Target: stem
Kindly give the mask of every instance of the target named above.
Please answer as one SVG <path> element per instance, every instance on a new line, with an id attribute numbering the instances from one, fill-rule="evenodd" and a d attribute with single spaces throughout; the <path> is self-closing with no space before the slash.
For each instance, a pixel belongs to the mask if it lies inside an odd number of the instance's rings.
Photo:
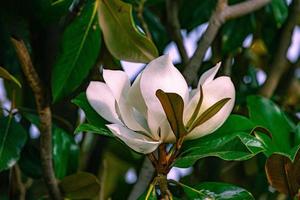
<path id="1" fill-rule="evenodd" d="M 34 94 L 36 104 L 40 120 L 40 125 L 39 129 L 41 133 L 40 144 L 41 157 L 43 173 L 44 179 L 48 188 L 49 194 L 51 199 L 58 200 L 62 199 L 58 184 L 55 177 L 52 159 L 52 117 L 50 108 L 50 104 L 47 98 L 47 94 L 43 85 L 33 65 L 28 51 L 25 44 L 22 40 L 18 40 L 14 38 L 11 38 L 11 41 L 15 49 L 18 58 L 21 65 L 22 70 L 26 78 L 28 83 L 32 90 Z"/>
<path id="2" fill-rule="evenodd" d="M 148 200 L 150 196 L 150 195 L 154 188 L 154 184 L 151 183 L 148 190 L 146 195 L 145 200 Z"/>
<path id="3" fill-rule="evenodd" d="M 158 174 L 156 178 L 155 179 L 155 180 L 159 186 L 161 194 L 161 198 L 160 199 L 164 200 L 168 200 L 172 199 L 172 195 L 168 188 L 168 184 L 167 177 L 165 174 Z"/>

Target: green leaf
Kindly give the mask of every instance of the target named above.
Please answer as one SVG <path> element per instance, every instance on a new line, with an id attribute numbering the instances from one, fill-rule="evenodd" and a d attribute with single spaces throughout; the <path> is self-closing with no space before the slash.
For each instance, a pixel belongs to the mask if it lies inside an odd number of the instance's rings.
<path id="1" fill-rule="evenodd" d="M 22 87 L 19 81 L 4 68 L 2 67 L 0 67 L 0 78 L 2 78 L 12 82 L 17 86 L 20 88 Z"/>
<path id="2" fill-rule="evenodd" d="M 79 172 L 79 173 L 68 176 L 63 179 L 59 184 L 60 188 L 62 189 L 63 195 L 65 198 L 76 199 L 89 199 L 93 198 L 98 195 L 98 194 L 100 190 L 100 184 L 98 178 L 93 175 L 89 173 L 83 172 Z"/>
<path id="3" fill-rule="evenodd" d="M 74 138 L 70 135 L 67 134 L 64 130 L 54 126 L 53 129 L 53 138 L 52 136 L 53 144 L 53 156 L 54 166 L 56 177 L 60 179 L 67 175 L 71 174 L 76 172 L 77 170 L 79 159 L 79 146 L 75 143 Z"/>
<path id="4" fill-rule="evenodd" d="M 179 95 L 175 93 L 166 93 L 159 89 L 159 90 L 156 91 L 156 95 L 158 98 L 162 106 L 167 117 L 169 123 L 173 132 L 177 138 L 186 135 L 186 131 L 183 122 L 183 114 L 184 104 L 183 100 L 180 95 Z"/>
<path id="5" fill-rule="evenodd" d="M 25 130 L 20 124 L 16 122 L 12 116 L 8 116 L 10 117 L 1 117 L 0 120 L 0 171 L 6 170 L 7 169 L 11 167 L 19 160 L 21 151 L 26 142 L 27 138 L 27 134 Z"/>
<path id="6" fill-rule="evenodd" d="M 78 164 L 79 160 L 79 147 L 75 142 L 73 137 L 65 131 L 54 124 L 53 126 L 52 124 L 52 152 L 56 177 L 60 179 L 67 175 L 68 175 L 77 171 Z M 39 126 L 40 122 L 39 118 L 37 115 L 29 113 L 23 112 L 22 115 L 24 117 L 33 124 L 37 126 Z"/>
<path id="7" fill-rule="evenodd" d="M 84 131 L 88 131 L 104 135 L 109 136 L 107 135 L 112 136 L 112 133 L 108 130 L 106 126 L 105 127 L 106 122 L 90 105 L 88 101 L 85 93 L 80 93 L 76 98 L 71 101 L 83 110 L 89 123 L 89 125 L 81 125 L 77 128 L 75 132 Z"/>
<path id="8" fill-rule="evenodd" d="M 88 132 L 95 133 L 106 136 L 113 137 L 114 135 L 108 130 L 103 128 L 99 128 L 91 124 L 85 123 L 83 123 L 78 126 L 74 132 L 76 133 L 83 132 Z"/>
<path id="9" fill-rule="evenodd" d="M 271 11 L 273 15 L 273 17 L 275 21 L 277 28 L 280 28 L 286 19 L 287 19 L 288 15 L 288 6 L 286 2 L 287 1 L 281 0 L 272 0 L 269 6 L 271 7 Z"/>
<path id="10" fill-rule="evenodd" d="M 63 16 L 67 14 L 72 3 L 72 0 L 33 0 L 32 3 L 32 10 L 34 10 L 34 14 L 37 19 L 44 25 L 46 26 L 51 23 L 57 23 Z"/>
<path id="11" fill-rule="evenodd" d="M 290 135 L 294 127 L 292 125 L 287 119 L 287 118 L 277 105 L 274 104 L 271 100 L 258 96 L 249 96 L 247 99 L 247 104 L 249 112 L 250 119 L 257 125 L 267 128 L 272 134 L 272 139 L 265 135 L 258 135 L 259 139 L 264 142 L 268 151 L 265 154 L 270 155 L 274 152 L 281 152 L 289 155 L 291 150 Z"/>
<path id="12" fill-rule="evenodd" d="M 72 23 L 67 27 L 63 34 L 61 46 L 62 50 L 58 57 L 53 69 L 52 76 L 52 90 L 53 100 L 56 101 L 61 98 L 66 96 L 73 92 L 82 82 L 87 76 L 89 72 L 94 65 L 98 56 L 101 44 L 101 33 L 99 27 L 97 23 L 97 8 L 100 1 L 90 1 L 82 10 L 80 15 L 76 17 Z"/>
<path id="13" fill-rule="evenodd" d="M 223 125 L 218 130 L 211 134 L 198 139 L 189 141 L 185 141 L 182 148 L 182 152 L 177 159 L 174 166 L 183 167 L 189 167 L 193 165 L 196 161 L 202 158 L 212 156 L 218 157 L 225 160 L 245 160 L 250 158 L 261 152 L 265 151 L 265 148 L 261 141 L 250 135 L 250 131 L 254 128 L 254 124 L 248 119 L 244 117 L 236 115 L 231 115 Z"/>
<path id="14" fill-rule="evenodd" d="M 251 193 L 244 189 L 234 185 L 225 183 L 211 182 L 205 182 L 198 185 L 192 187 L 179 183 L 182 188 L 183 188 L 186 198 L 190 200 L 201 200 L 210 199 L 223 200 L 227 199 L 234 200 L 254 200 L 254 198 L 251 194 Z"/>
<path id="15" fill-rule="evenodd" d="M 102 30 L 105 43 L 111 54 L 115 57 L 120 60 L 124 60 L 134 62 L 140 62 L 145 63 L 150 61 L 159 56 L 156 48 L 152 41 L 139 32 L 133 21 L 132 16 L 132 6 L 119 0 L 99 0 L 99 8 L 98 12 L 99 18 L 99 23 Z"/>
<path id="16" fill-rule="evenodd" d="M 254 15 L 250 15 L 228 21 L 222 28 L 222 53 L 226 55 L 226 54 L 231 53 L 231 54 L 237 52 L 238 48 L 241 48 L 245 39 L 248 35 L 252 33 L 252 32 L 255 28 L 255 20 Z M 247 26 L 244 25 L 247 24 Z"/>
<path id="17" fill-rule="evenodd" d="M 190 31 L 195 28 L 199 25 L 208 21 L 213 11 L 216 7 L 216 0 L 202 1 L 204 0 L 188 0 L 190 1 L 185 1 L 181 6 L 179 10 L 179 18 L 181 26 L 181 27 Z"/>

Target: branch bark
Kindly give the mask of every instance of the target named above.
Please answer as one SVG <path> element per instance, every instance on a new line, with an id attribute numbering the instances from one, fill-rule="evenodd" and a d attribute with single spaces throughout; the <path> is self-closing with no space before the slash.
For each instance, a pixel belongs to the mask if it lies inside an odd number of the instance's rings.
<path id="1" fill-rule="evenodd" d="M 188 61 L 189 60 L 187 52 L 185 47 L 184 44 L 179 21 L 178 16 L 178 8 L 179 4 L 178 0 L 166 0 L 166 4 L 167 22 L 167 29 L 172 39 L 176 44 L 183 64 L 186 64 Z"/>
<path id="2" fill-rule="evenodd" d="M 134 200 L 139 198 L 137 197 L 140 197 L 149 185 L 154 175 L 155 170 L 151 163 L 151 162 L 146 156 L 145 159 L 143 162 L 139 175 L 138 179 L 131 192 L 128 198 L 128 200 Z"/>
<path id="3" fill-rule="evenodd" d="M 51 199 L 58 200 L 62 199 L 60 191 L 55 177 L 53 165 L 52 160 L 52 124 L 50 104 L 47 98 L 47 94 L 45 89 L 33 65 L 28 51 L 23 41 L 11 37 L 11 41 L 15 49 L 18 58 L 21 65 L 22 70 L 26 78 L 29 85 L 33 91 L 40 120 L 40 124 L 39 129 L 41 133 L 40 144 L 41 157 L 43 173 L 44 179 L 48 188 L 49 194 Z"/>
<path id="4" fill-rule="evenodd" d="M 282 30 L 280 34 L 280 39 L 275 53 L 273 59 L 271 63 L 271 69 L 269 73 L 266 81 L 262 87 L 259 92 L 259 94 L 268 98 L 270 98 L 273 94 L 278 85 L 279 82 L 282 76 L 286 71 L 290 65 L 289 66 L 288 61 L 286 57 L 287 52 L 291 42 L 291 38 L 293 33 L 294 28 L 297 24 L 298 20 L 300 17 L 300 0 L 294 0 L 291 5 L 289 15 L 285 23 L 282 28 Z"/>
<path id="5" fill-rule="evenodd" d="M 212 15 L 209 21 L 209 24 L 206 30 L 200 40 L 197 48 L 195 52 L 192 57 L 187 64 L 184 69 L 183 74 L 187 81 L 190 86 L 196 77 L 198 72 L 201 67 L 204 56 L 207 50 L 210 46 L 215 38 L 219 30 L 224 23 L 228 20 L 242 16 L 246 15 L 261 8 L 270 2 L 272 0 L 249 0 L 244 2 L 229 6 L 227 0 L 218 0 L 217 7 L 215 11 Z"/>

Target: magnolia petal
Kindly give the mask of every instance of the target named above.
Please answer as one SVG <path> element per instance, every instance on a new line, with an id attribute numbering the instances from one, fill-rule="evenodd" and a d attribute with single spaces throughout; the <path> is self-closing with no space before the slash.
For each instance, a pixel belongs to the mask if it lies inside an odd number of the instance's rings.
<path id="1" fill-rule="evenodd" d="M 133 83 L 128 92 L 128 102 L 140 112 L 146 119 L 147 116 L 147 108 L 142 95 L 140 87 L 141 73 L 140 73 Z"/>
<path id="2" fill-rule="evenodd" d="M 220 100 L 224 98 L 231 98 L 224 106 L 221 110 L 210 119 L 201 125 L 197 127 L 185 137 L 188 139 L 195 139 L 211 133 L 221 126 L 229 116 L 233 108 L 235 99 L 235 89 L 233 83 L 229 77 L 222 76 L 208 83 L 203 85 L 203 101 L 199 112 L 198 117 L 206 110 L 211 106 Z M 192 112 L 195 108 L 199 99 L 199 91 L 193 98 L 185 111 L 186 114 Z M 184 120 L 185 124 L 188 119 L 187 116 Z"/>
<path id="3" fill-rule="evenodd" d="M 94 110 L 98 113 L 105 119 L 110 122 L 115 123 L 121 123 L 119 119 L 119 117 L 116 111 L 115 104 L 115 99 L 111 91 L 105 83 L 97 81 L 91 81 L 89 85 L 86 92 L 87 99 L 90 104 Z"/>
<path id="4" fill-rule="evenodd" d="M 213 81 L 213 80 L 219 69 L 221 65 L 221 62 L 218 63 L 212 68 L 206 71 L 200 78 L 199 83 L 198 81 L 198 86 L 197 88 L 201 87 L 200 86 L 200 85 L 204 86 L 203 85 L 208 83 L 212 81 Z"/>
<path id="5" fill-rule="evenodd" d="M 141 124 L 138 122 L 142 122 L 146 120 L 141 119 L 137 119 L 134 117 L 139 115 L 134 115 L 133 107 L 132 106 L 128 104 L 127 99 L 128 92 L 130 88 L 130 83 L 129 79 L 127 75 L 124 71 L 118 70 L 103 70 L 103 77 L 106 83 L 111 90 L 113 95 L 116 99 L 118 108 L 123 122 L 127 127 L 135 131 L 138 131 L 147 132 L 147 124 L 145 123 Z"/>
<path id="6" fill-rule="evenodd" d="M 130 82 L 128 77 L 126 73 L 120 70 L 108 70 L 104 69 L 103 72 L 103 77 L 107 85 L 111 90 L 113 95 L 117 101 L 118 103 L 120 99 L 120 98 L 126 95 L 130 87 Z"/>
<path id="7" fill-rule="evenodd" d="M 140 153 L 147 154 L 152 152 L 156 150 L 157 148 L 161 143 L 160 141 L 156 141 L 144 135 L 135 132 L 119 124 L 111 124 L 106 126 L 111 130 L 114 135 L 120 139 L 127 145 L 134 150 Z"/>
<path id="8" fill-rule="evenodd" d="M 156 133 L 161 122 L 165 118 L 165 114 L 161 104 L 156 96 L 156 92 L 159 88 L 165 92 L 173 92 L 179 94 L 183 98 L 184 102 L 188 102 L 188 87 L 186 82 L 184 78 L 180 72 L 176 68 L 172 63 L 169 55 L 165 55 L 158 58 L 149 63 L 148 65 L 142 73 L 140 82 L 140 86 L 141 92 L 148 110 L 150 110 L 153 115 L 151 120 L 151 124 L 148 123 L 149 127 L 154 134 Z"/>
<path id="9" fill-rule="evenodd" d="M 162 120 L 160 125 L 159 126 L 162 134 L 161 135 L 161 140 L 165 142 L 166 143 L 175 143 L 176 141 L 176 137 L 172 130 L 168 121 L 166 117 L 165 119 Z"/>

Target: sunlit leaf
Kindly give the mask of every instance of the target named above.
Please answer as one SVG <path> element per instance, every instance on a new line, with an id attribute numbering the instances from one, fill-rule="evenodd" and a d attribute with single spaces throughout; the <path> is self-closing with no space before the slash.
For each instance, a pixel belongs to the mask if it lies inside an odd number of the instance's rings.
<path id="1" fill-rule="evenodd" d="M 19 81 L 4 68 L 2 67 L 0 67 L 0 78 L 3 78 L 12 82 L 20 88 L 22 87 Z"/>
<path id="2" fill-rule="evenodd" d="M 118 59 L 123 60 L 134 62 L 139 62 L 146 63 L 152 60 L 158 56 L 158 53 L 156 48 L 152 41 L 150 40 L 141 33 L 135 25 L 132 18 L 132 6 L 119 0 L 99 0 L 99 8 L 98 13 L 100 26 L 103 33 L 104 40 L 107 47 L 112 55 Z"/>

